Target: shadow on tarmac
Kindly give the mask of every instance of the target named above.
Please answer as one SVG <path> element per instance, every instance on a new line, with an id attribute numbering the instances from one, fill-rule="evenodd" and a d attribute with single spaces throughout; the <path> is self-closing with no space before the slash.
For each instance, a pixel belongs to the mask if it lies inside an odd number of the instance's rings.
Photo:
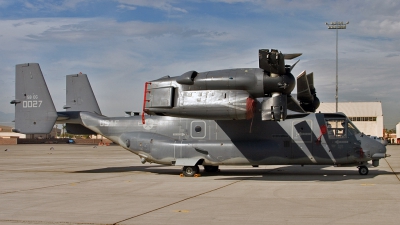
<path id="1" fill-rule="evenodd" d="M 150 171 L 146 170 L 149 169 L 153 168 L 158 171 L 157 167 L 158 168 L 162 167 L 164 168 L 167 166 L 161 165 L 145 165 L 141 166 L 134 166 L 114 167 L 108 167 L 95 169 L 87 170 L 76 171 L 72 173 L 112 173 L 131 172 L 139 171 L 146 172 L 153 172 L 155 171 Z M 176 169 L 169 169 L 171 170 L 175 172 L 176 172 Z M 162 171 L 166 170 L 167 169 L 163 169 Z M 154 172 L 156 173 L 158 173 L 158 172 Z"/>
<path id="2" fill-rule="evenodd" d="M 321 166 L 313 166 L 313 168 L 302 169 L 297 166 L 288 166 L 270 170 L 264 171 L 264 172 L 247 174 L 246 172 L 230 171 L 224 171 L 223 176 L 226 176 L 216 180 L 240 180 L 242 179 L 258 181 L 311 181 L 332 182 L 336 181 L 357 180 L 361 180 L 370 179 L 379 176 L 390 175 L 394 175 L 394 173 L 382 170 L 370 170 L 368 175 L 361 175 L 358 173 L 358 169 L 349 168 L 330 170 L 324 170 L 325 167 Z"/>
<path id="3" fill-rule="evenodd" d="M 332 166 L 320 166 L 316 165 L 303 167 L 296 165 L 291 165 L 271 169 L 261 168 L 242 167 L 234 168 L 224 168 L 222 165 L 219 172 L 215 173 L 205 173 L 202 168 L 200 170 L 201 176 L 206 177 L 214 177 L 218 180 L 248 180 L 271 181 L 330 181 L 361 180 L 374 178 L 374 177 L 379 176 L 400 174 L 377 169 L 374 168 L 370 170 L 368 175 L 359 175 L 357 168 L 350 167 L 336 168 L 333 170 L 325 170 L 325 168 Z M 180 168 L 162 165 L 145 165 L 141 166 L 117 167 L 110 167 L 88 170 L 76 171 L 72 173 L 110 173 L 133 172 L 148 172 L 160 175 L 179 175 L 181 172 Z"/>

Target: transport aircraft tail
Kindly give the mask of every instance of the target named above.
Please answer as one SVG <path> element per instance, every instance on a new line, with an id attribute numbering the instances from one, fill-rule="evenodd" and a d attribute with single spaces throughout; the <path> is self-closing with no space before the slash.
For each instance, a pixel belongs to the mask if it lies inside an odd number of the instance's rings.
<path id="1" fill-rule="evenodd" d="M 45 81 L 42 72 L 38 63 L 28 63 L 26 64 L 20 64 L 16 65 L 16 89 L 15 100 L 11 101 L 11 104 L 15 104 L 15 131 L 21 133 L 29 134 L 36 133 L 50 133 L 55 123 L 66 123 L 66 129 L 68 133 L 75 134 L 94 134 L 94 132 L 81 125 L 78 111 L 85 111 L 95 113 L 101 115 L 101 112 L 86 74 L 75 74 L 66 76 L 66 104 L 64 107 L 65 111 L 57 112 L 54 105 Z"/>
<path id="2" fill-rule="evenodd" d="M 79 74 L 66 75 L 66 104 L 64 107 L 66 110 L 65 114 L 76 112 L 86 111 L 101 115 L 101 112 L 88 78 L 86 74 L 79 73 Z M 69 123 L 66 120 L 66 131 L 71 134 L 96 134 L 93 131 L 85 127 L 81 124 L 73 123 Z M 76 113 L 73 115 L 77 115 Z"/>
<path id="3" fill-rule="evenodd" d="M 36 133 L 50 133 L 57 118 L 57 113 L 42 73 L 39 64 L 35 63 L 28 63 L 24 64 L 20 64 L 16 65 L 16 78 L 15 99 L 10 103 L 15 105 L 15 131 L 21 133 L 29 134 Z"/>
<path id="4" fill-rule="evenodd" d="M 93 112 L 101 115 L 101 112 L 94 94 L 88 78 L 86 74 L 78 73 L 80 74 L 66 75 L 66 103 L 67 105 L 63 107 L 68 111 L 84 111 Z"/>

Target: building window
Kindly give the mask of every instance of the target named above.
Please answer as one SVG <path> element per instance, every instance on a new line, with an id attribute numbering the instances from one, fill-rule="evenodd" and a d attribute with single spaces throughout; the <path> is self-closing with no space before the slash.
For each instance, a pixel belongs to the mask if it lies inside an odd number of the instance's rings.
<path id="1" fill-rule="evenodd" d="M 348 118 L 352 121 L 376 121 L 377 119 L 377 117 L 350 117 Z"/>

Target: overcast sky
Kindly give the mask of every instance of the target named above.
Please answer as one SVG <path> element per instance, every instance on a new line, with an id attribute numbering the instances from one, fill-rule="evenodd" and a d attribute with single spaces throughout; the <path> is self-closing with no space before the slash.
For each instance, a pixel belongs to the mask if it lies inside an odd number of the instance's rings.
<path id="1" fill-rule="evenodd" d="M 15 96 L 15 64 L 36 62 L 40 64 L 57 109 L 61 111 L 65 101 L 65 75 L 82 72 L 88 75 L 103 114 L 110 116 L 122 116 L 126 110 L 141 111 L 144 82 L 167 75 L 176 76 L 190 70 L 203 71 L 231 68 L 258 67 L 258 48 L 274 48 L 286 53 L 303 53 L 301 59 L 292 72 L 296 77 L 303 69 L 313 73 L 318 96 L 322 102 L 335 102 L 335 57 L 336 31 L 327 29 L 325 22 L 342 21 L 351 21 L 346 30 L 339 30 L 339 101 L 382 101 L 385 128 L 394 128 L 400 119 L 400 0 L 339 0 L 335 1 L 313 0 L 298 1 L 282 0 L 213 0 L 207 1 L 191 0 L 15 0 L 0 0 L 0 113 L 14 113 L 14 106 L 9 103 Z"/>

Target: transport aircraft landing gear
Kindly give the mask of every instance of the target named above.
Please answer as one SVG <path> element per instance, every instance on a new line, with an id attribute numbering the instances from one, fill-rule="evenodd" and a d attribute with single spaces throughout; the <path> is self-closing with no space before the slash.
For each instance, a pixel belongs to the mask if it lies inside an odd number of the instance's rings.
<path id="1" fill-rule="evenodd" d="M 219 172 L 219 167 L 217 166 L 206 166 L 205 164 L 204 169 L 204 171 L 208 173 L 214 173 Z"/>
<path id="2" fill-rule="evenodd" d="M 367 167 L 365 166 L 360 166 L 358 167 L 359 171 L 359 174 L 362 175 L 367 175 L 369 171 Z"/>
<path id="3" fill-rule="evenodd" d="M 196 166 L 185 166 L 183 167 L 182 172 L 183 176 L 188 177 L 193 177 L 197 174 L 199 173 L 199 168 L 196 164 Z"/>

